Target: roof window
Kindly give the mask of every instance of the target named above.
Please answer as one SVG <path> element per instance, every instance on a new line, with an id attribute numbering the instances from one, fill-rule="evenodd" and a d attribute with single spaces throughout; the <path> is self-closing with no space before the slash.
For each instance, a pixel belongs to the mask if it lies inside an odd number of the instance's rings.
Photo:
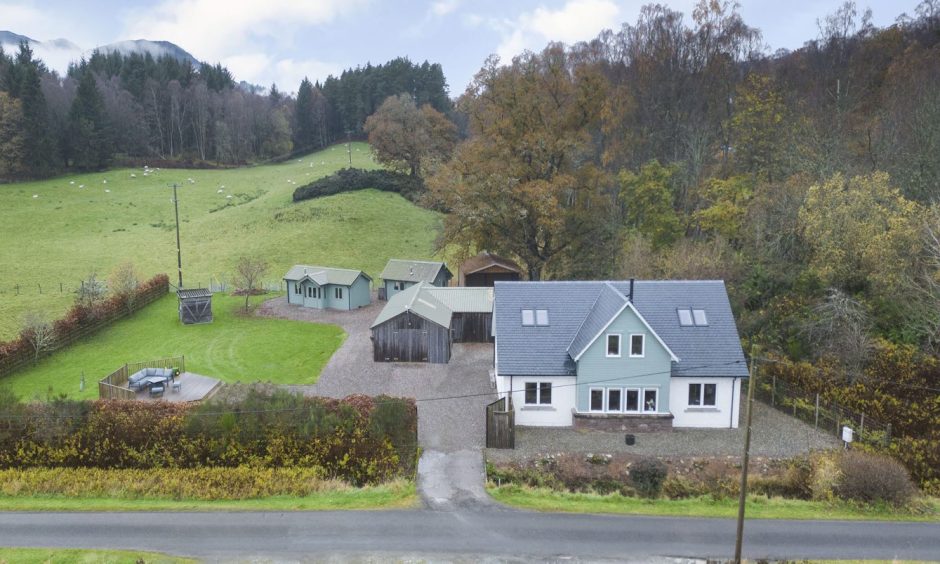
<path id="1" fill-rule="evenodd" d="M 706 326 L 708 325 L 706 313 L 704 309 L 698 309 L 686 308 L 677 310 L 679 321 L 679 325 L 684 327 L 691 326 Z"/>

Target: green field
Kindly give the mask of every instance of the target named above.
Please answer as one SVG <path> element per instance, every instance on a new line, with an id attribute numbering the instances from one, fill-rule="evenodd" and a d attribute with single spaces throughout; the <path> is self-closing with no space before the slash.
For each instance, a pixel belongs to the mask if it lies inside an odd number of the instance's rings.
<path id="1" fill-rule="evenodd" d="M 138 563 L 161 564 L 181 564 L 198 562 L 198 560 L 176 557 L 160 553 L 137 551 L 48 548 L 0 548 L 0 564 L 30 564 L 34 563 L 57 564 L 89 563 L 104 564 L 134 564 Z"/>
<path id="2" fill-rule="evenodd" d="M 16 373 L 0 382 L 13 390 L 22 399 L 44 399 L 50 389 L 56 394 L 64 393 L 73 398 L 98 398 L 97 381 L 126 363 L 170 357 L 186 356 L 186 370 L 230 382 L 268 381 L 281 384 L 309 384 L 315 382 L 322 368 L 345 338 L 345 333 L 337 326 L 257 317 L 243 314 L 244 298 L 217 294 L 213 298 L 214 321 L 210 324 L 185 326 L 178 321 L 176 296 L 170 295 L 91 337 L 43 360 L 33 368 Z M 82 370 L 86 379 L 85 391 L 79 391 Z M 272 296 L 257 296 L 252 298 L 255 304 Z"/>
<path id="3" fill-rule="evenodd" d="M 57 317 L 69 307 L 79 281 L 93 271 L 104 277 L 120 262 L 132 260 L 143 276 L 166 272 L 176 284 L 176 249 L 171 182 L 179 183 L 184 283 L 190 287 L 205 285 L 212 279 L 226 281 L 239 255 L 264 255 L 272 266 L 266 280 L 276 284 L 291 265 L 298 263 L 321 264 L 362 269 L 375 277 L 390 257 L 431 258 L 441 216 L 416 206 L 398 195 L 368 190 L 293 204 L 290 197 L 296 187 L 348 165 L 346 147 L 339 146 L 281 164 L 228 170 L 159 170 L 144 177 L 142 169 L 123 169 L 0 186 L 0 341 L 15 336 L 24 313 L 35 309 Z M 353 167 L 375 168 L 367 144 L 352 144 Z"/>

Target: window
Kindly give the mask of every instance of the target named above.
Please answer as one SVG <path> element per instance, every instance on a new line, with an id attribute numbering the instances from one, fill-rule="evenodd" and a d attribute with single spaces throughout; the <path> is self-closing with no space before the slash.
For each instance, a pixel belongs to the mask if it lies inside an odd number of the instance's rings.
<path id="1" fill-rule="evenodd" d="M 621 400 L 622 390 L 618 388 L 612 388 L 607 390 L 607 412 L 617 412 L 621 411 Z"/>
<path id="2" fill-rule="evenodd" d="M 711 383 L 712 384 L 692 383 L 689 386 L 689 406 L 713 407 L 716 406 L 717 384 Z"/>
<path id="3" fill-rule="evenodd" d="M 313 288 L 311 287 L 307 287 L 307 297 L 314 297 L 313 294 Z"/>
<path id="4" fill-rule="evenodd" d="M 553 385 L 549 382 L 525 382 L 524 403 L 528 405 L 550 405 L 552 401 L 551 389 Z"/>
<path id="5" fill-rule="evenodd" d="M 658 396 L 658 389 L 643 389 L 643 412 L 648 413 L 653 413 L 657 412 Z"/>
<path id="6" fill-rule="evenodd" d="M 536 309 L 535 312 L 535 324 L 544 326 L 548 325 L 548 309 Z"/>
<path id="7" fill-rule="evenodd" d="M 404 284 L 404 282 L 400 281 L 394 281 L 393 284 L 393 289 L 396 291 L 400 291 L 405 289 Z"/>
<path id="8" fill-rule="evenodd" d="M 629 412 L 640 412 L 639 399 L 640 389 L 625 389 L 625 402 L 624 411 Z"/>
<path id="9" fill-rule="evenodd" d="M 604 411 L 604 389 L 600 388 L 591 388 L 590 391 L 590 405 L 589 407 L 590 411 L 595 411 L 600 412 Z"/>
<path id="10" fill-rule="evenodd" d="M 341 287 L 336 287 L 335 290 L 334 294 L 336 299 L 342 299 L 343 297 L 343 291 Z"/>
<path id="11" fill-rule="evenodd" d="M 302 289 L 299 283 L 295 283 L 294 288 L 294 293 L 297 294 L 302 294 Z"/>
<path id="12" fill-rule="evenodd" d="M 527 310 L 525 309 L 521 311 L 522 317 L 522 326 L 531 326 L 535 325 L 535 319 L 533 310 L 529 309 Z"/>
<path id="13" fill-rule="evenodd" d="M 708 325 L 706 313 L 704 309 L 696 309 L 686 308 L 677 310 L 680 326 L 706 326 Z"/>
<path id="14" fill-rule="evenodd" d="M 621 335 L 617 334 L 608 334 L 607 337 L 607 357 L 621 357 Z"/>
<path id="15" fill-rule="evenodd" d="M 630 357 L 644 357 L 644 344 L 645 338 L 643 334 L 631 334 L 630 353 Z"/>

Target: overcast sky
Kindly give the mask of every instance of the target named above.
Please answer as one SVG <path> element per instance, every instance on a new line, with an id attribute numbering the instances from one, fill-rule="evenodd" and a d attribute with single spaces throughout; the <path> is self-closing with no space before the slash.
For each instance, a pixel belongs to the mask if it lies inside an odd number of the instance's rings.
<path id="1" fill-rule="evenodd" d="M 223 63 L 241 80 L 266 86 L 275 81 L 282 90 L 295 91 L 302 77 L 321 80 L 329 74 L 367 62 L 380 63 L 399 56 L 442 63 L 453 96 L 460 94 L 488 55 L 495 53 L 506 59 L 526 49 L 539 50 L 550 40 L 573 42 L 592 38 L 604 28 L 619 29 L 621 22 L 635 22 L 640 7 L 650 1 L 625 0 L 462 0 L 408 1 L 348 0 L 170 0 L 154 2 L 135 0 L 106 0 L 92 3 L 72 0 L 0 0 L 0 28 L 41 40 L 66 38 L 86 49 L 124 39 L 170 40 L 192 53 L 197 59 Z M 741 13 L 748 24 L 761 29 L 769 48 L 796 48 L 818 35 L 816 20 L 835 10 L 843 0 L 741 0 Z M 913 14 L 919 0 L 875 0 L 859 3 L 860 11 L 870 6 L 877 26 L 891 25 L 901 13 Z M 689 16 L 694 0 L 659 0 Z"/>

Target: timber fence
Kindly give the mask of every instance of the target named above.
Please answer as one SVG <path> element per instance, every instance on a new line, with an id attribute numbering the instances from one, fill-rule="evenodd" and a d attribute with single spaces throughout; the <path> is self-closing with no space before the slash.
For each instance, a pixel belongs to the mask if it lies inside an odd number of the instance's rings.
<path id="1" fill-rule="evenodd" d="M 98 382 L 99 399 L 136 399 L 136 392 L 127 388 L 129 376 L 145 368 L 176 368 L 181 373 L 185 372 L 185 356 L 125 364 Z"/>
<path id="2" fill-rule="evenodd" d="M 888 448 L 892 439 L 892 425 L 835 403 L 824 400 L 820 394 L 807 392 L 788 382 L 774 376 L 760 381 L 755 390 L 755 398 L 779 411 L 801 420 L 812 426 L 817 430 L 831 434 L 841 439 L 843 426 L 853 430 L 853 441 L 881 448 Z"/>

